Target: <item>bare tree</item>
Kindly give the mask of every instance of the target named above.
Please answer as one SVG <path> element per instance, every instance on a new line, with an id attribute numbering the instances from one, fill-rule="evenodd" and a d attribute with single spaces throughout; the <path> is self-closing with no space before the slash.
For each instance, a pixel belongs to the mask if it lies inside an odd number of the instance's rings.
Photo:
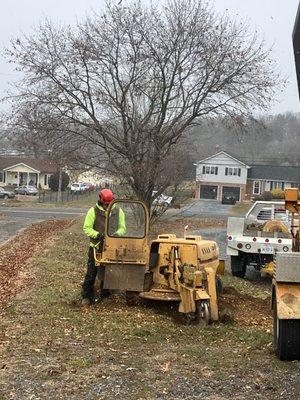
<path id="1" fill-rule="evenodd" d="M 61 201 L 62 183 L 62 173 L 64 169 L 71 170 L 77 169 L 81 171 L 85 169 L 82 166 L 88 152 L 91 155 L 90 149 L 86 149 L 88 144 L 78 135 L 74 135 L 75 126 L 66 126 L 67 121 L 63 118 L 54 117 L 39 106 L 26 102 L 22 106 L 13 117 L 13 125 L 8 127 L 7 135 L 12 143 L 14 144 L 14 148 L 29 155 L 33 155 L 37 158 L 46 159 L 54 163 L 57 167 L 59 175 L 58 190 L 58 201 Z M 77 129 L 82 129 L 79 125 Z"/>
<path id="2" fill-rule="evenodd" d="M 241 22 L 232 20 L 227 16 L 218 16 L 205 0 L 166 0 L 163 6 L 145 6 L 139 1 L 117 3 L 109 0 L 102 15 L 95 14 L 76 27 L 64 26 L 56 27 L 47 20 L 30 36 L 16 39 L 7 53 L 10 61 L 23 71 L 25 76 L 19 87 L 13 106 L 16 113 L 23 103 L 33 104 L 36 109 L 40 108 L 54 119 L 65 121 L 65 129 L 60 138 L 73 136 L 75 141 L 79 138 L 100 151 L 104 151 L 117 174 L 129 184 L 136 196 L 150 205 L 153 191 L 158 182 L 162 182 L 161 175 L 164 164 L 185 131 L 206 117 L 250 115 L 254 110 L 266 109 L 274 95 L 274 87 L 282 83 L 276 74 L 269 53 L 255 35 Z M 170 183 L 167 178 L 159 189 L 160 194 Z"/>

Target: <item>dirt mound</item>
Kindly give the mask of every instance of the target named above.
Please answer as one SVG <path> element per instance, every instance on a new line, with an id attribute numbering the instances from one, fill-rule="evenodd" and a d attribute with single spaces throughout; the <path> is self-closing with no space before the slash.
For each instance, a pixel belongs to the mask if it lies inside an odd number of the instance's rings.
<path id="1" fill-rule="evenodd" d="M 220 311 L 224 316 L 229 315 L 231 320 L 236 321 L 239 325 L 248 326 L 259 326 L 267 330 L 272 328 L 271 308 L 270 304 L 271 300 L 268 298 L 264 300 L 238 292 L 234 287 L 225 287 L 220 302 Z"/>
<path id="2" fill-rule="evenodd" d="M 49 240 L 54 234 L 71 225 L 73 223 L 68 220 L 50 220 L 34 224 L 17 235 L 2 246 L 0 248 L 0 273 L 1 277 L 0 286 L 0 307 L 5 300 L 18 292 L 30 279 L 30 274 L 26 267 L 26 263 L 34 254 L 38 250 L 44 248 L 45 242 Z"/>

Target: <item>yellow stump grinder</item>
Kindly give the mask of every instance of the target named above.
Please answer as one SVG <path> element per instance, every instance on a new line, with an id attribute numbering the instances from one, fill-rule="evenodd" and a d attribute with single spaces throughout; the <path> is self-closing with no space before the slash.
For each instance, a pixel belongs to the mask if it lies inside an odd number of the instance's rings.
<path id="1" fill-rule="evenodd" d="M 148 244 L 149 219 L 147 207 L 141 202 L 129 200 L 116 200 L 108 207 L 105 237 L 101 250 L 95 251 L 94 255 L 98 269 L 98 278 L 100 282 L 100 287 L 104 290 L 120 290 L 125 292 L 128 299 L 137 294 L 144 299 L 179 302 L 179 312 L 184 313 L 188 323 L 195 322 L 203 322 L 207 324 L 218 319 L 217 292 L 221 284 L 218 275 L 223 273 L 224 265 L 219 262 L 219 252 L 218 245 L 213 241 L 203 239 L 199 236 L 193 236 L 187 235 L 187 226 L 183 238 L 178 238 L 172 234 L 159 235 L 157 239 Z M 126 233 L 122 236 L 117 236 L 113 217 L 117 208 L 122 208 L 125 215 L 126 223 Z"/>

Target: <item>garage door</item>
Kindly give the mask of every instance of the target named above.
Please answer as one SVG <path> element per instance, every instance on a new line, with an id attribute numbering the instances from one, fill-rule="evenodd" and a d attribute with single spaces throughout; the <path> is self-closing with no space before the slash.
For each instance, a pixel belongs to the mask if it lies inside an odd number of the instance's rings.
<path id="1" fill-rule="evenodd" d="M 236 201 L 240 201 L 240 188 L 238 187 L 229 187 L 223 186 L 222 189 L 222 196 L 227 195 L 231 195 L 235 197 Z"/>
<path id="2" fill-rule="evenodd" d="M 201 185 L 200 188 L 200 198 L 203 199 L 217 199 L 218 186 Z"/>

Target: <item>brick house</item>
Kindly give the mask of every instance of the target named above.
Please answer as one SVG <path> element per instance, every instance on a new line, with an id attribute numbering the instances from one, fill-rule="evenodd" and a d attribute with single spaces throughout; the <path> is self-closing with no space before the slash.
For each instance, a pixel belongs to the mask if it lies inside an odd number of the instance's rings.
<path id="1" fill-rule="evenodd" d="M 261 194 L 266 191 L 271 191 L 274 189 L 279 189 L 283 190 L 287 188 L 295 187 L 299 187 L 300 183 L 300 166 L 282 166 L 260 165 L 256 165 L 251 167 L 248 174 L 247 187 L 247 192 L 251 195 L 257 195 Z"/>
<path id="2" fill-rule="evenodd" d="M 300 167 L 288 166 L 277 166 L 265 165 L 249 166 L 225 152 L 221 151 L 196 163 L 196 184 L 195 197 L 199 199 L 213 199 L 218 201 L 222 200 L 223 195 L 229 193 L 233 194 L 238 201 L 249 200 L 255 195 L 261 194 L 265 191 L 270 191 L 276 188 L 284 189 L 290 187 L 298 187 L 300 184 Z"/>
<path id="3" fill-rule="evenodd" d="M 22 185 L 26 185 L 30 184 L 43 189 L 48 189 L 49 177 L 58 170 L 56 165 L 48 161 L 26 157 L 12 156 L 0 156 L 0 187 L 13 186 L 17 187 Z"/>

